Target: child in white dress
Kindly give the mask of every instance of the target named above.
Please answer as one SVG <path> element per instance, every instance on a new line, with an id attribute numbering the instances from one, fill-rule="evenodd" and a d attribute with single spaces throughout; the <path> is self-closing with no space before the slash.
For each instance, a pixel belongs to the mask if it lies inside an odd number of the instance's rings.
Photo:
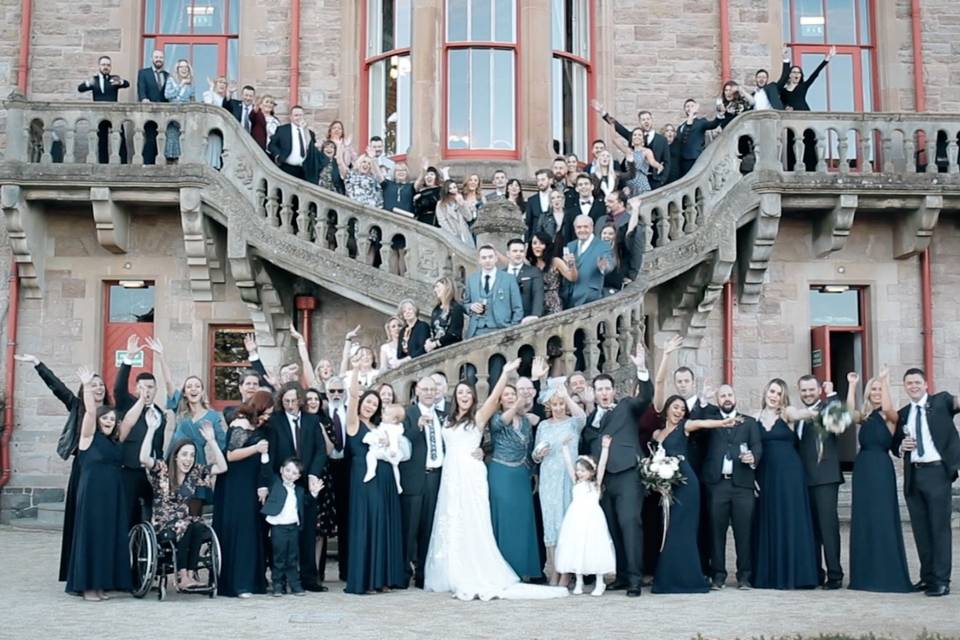
<path id="1" fill-rule="evenodd" d="M 375 477 L 378 460 L 384 460 L 392 465 L 398 493 L 402 493 L 399 464 L 404 459 L 401 444 L 404 432 L 403 421 L 405 413 L 403 407 L 397 404 L 390 404 L 385 407 L 381 424 L 376 427 L 371 427 L 368 432 L 363 438 L 363 442 L 369 446 L 366 457 L 367 470 L 363 482 L 369 482 Z"/>
<path id="2" fill-rule="evenodd" d="M 564 516 L 558 538 L 555 555 L 556 572 L 561 573 L 573 573 L 576 577 L 576 584 L 573 593 L 577 595 L 583 594 L 583 574 L 595 574 L 596 581 L 592 596 L 601 596 L 605 590 L 604 575 L 616 571 L 615 551 L 604 514 L 599 504 L 602 482 L 608 457 L 611 436 L 606 435 L 602 437 L 602 448 L 599 465 L 589 456 L 579 456 L 574 464 L 566 446 L 563 451 L 567 469 L 575 483 L 572 493 L 572 501 Z"/>

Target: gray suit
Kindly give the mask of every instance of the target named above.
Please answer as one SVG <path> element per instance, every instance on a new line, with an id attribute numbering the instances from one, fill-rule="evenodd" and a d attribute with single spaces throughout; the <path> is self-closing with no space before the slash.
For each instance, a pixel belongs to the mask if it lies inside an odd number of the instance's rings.
<path id="1" fill-rule="evenodd" d="M 489 292 L 484 291 L 482 272 L 478 271 L 470 274 L 467 279 L 464 294 L 463 304 L 470 318 L 466 338 L 519 324 L 523 316 L 522 298 L 516 278 L 501 270 L 497 269 L 491 279 Z M 484 300 L 488 301 L 483 314 L 478 315 L 470 311 L 470 304 Z"/>
<path id="2" fill-rule="evenodd" d="M 583 305 L 598 300 L 602 297 L 602 289 L 604 277 L 598 266 L 599 258 L 604 257 L 609 264 L 609 268 L 613 268 L 613 259 L 610 246 L 595 235 L 583 254 L 579 253 L 580 240 L 575 240 L 566 246 L 576 257 L 576 266 L 578 274 L 577 281 L 571 284 L 569 304 L 570 307 Z"/>

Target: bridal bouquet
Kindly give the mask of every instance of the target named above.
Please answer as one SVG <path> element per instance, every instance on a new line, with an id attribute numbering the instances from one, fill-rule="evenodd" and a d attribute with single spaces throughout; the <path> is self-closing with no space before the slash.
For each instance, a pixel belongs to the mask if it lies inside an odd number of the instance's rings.
<path id="1" fill-rule="evenodd" d="M 654 449 L 651 445 L 651 457 L 639 459 L 639 471 L 642 484 L 647 490 L 659 493 L 661 497 L 660 502 L 664 518 L 663 537 L 661 541 L 661 552 L 664 545 L 667 531 L 669 527 L 671 505 L 674 500 L 673 491 L 674 485 L 687 484 L 687 478 L 680 471 L 680 462 L 684 460 L 682 456 L 668 456 L 662 445 Z"/>
<path id="2" fill-rule="evenodd" d="M 853 424 L 853 417 L 850 412 L 842 402 L 834 400 L 821 413 L 818 419 L 815 423 L 818 431 L 817 447 L 818 463 L 822 460 L 823 448 L 823 439 L 829 435 L 842 435 L 850 425 Z"/>

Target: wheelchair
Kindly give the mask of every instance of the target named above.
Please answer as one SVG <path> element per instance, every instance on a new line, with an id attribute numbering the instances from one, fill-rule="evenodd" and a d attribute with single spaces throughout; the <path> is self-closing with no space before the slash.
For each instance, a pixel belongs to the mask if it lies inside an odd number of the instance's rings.
<path id="1" fill-rule="evenodd" d="M 218 576 L 221 568 L 221 550 L 216 534 L 211 526 L 204 520 L 196 524 L 204 528 L 198 559 L 198 567 L 194 577 L 202 584 L 188 589 L 180 589 L 176 578 L 178 571 L 176 542 L 172 535 L 158 535 L 150 522 L 137 524 L 129 533 L 129 550 L 134 588 L 132 592 L 135 598 L 144 598 L 156 586 L 159 601 L 165 599 L 168 587 L 168 579 L 172 574 L 174 587 L 178 593 L 204 594 L 211 598 L 216 597 Z"/>

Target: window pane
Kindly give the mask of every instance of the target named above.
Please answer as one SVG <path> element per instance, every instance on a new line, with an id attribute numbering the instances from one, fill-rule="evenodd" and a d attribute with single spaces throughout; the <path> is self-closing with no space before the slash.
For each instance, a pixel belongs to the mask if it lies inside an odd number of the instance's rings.
<path id="1" fill-rule="evenodd" d="M 860 24 L 859 40 L 861 44 L 870 45 L 872 41 L 872 36 L 870 24 L 871 11 L 872 3 L 868 2 L 868 0 L 859 0 L 860 4 L 859 12 Z"/>
<path id="2" fill-rule="evenodd" d="M 858 41 L 856 37 L 857 21 L 854 0 L 827 0 L 827 41 L 833 44 L 854 44 Z"/>
<path id="3" fill-rule="evenodd" d="M 238 79 L 238 53 L 239 41 L 236 39 L 227 40 L 227 79 L 236 82 Z"/>
<path id="4" fill-rule="evenodd" d="M 452 42 L 461 42 L 467 40 L 468 13 L 468 0 L 448 0 L 447 5 L 447 41 Z"/>
<path id="5" fill-rule="evenodd" d="M 874 111 L 874 106 L 872 92 L 873 88 L 872 79 L 872 62 L 871 51 L 864 48 L 861 52 L 862 93 L 863 91 L 863 112 Z"/>
<path id="6" fill-rule="evenodd" d="M 115 323 L 132 323 L 153 322 L 154 316 L 154 288 L 152 284 L 141 287 L 125 287 L 117 284 L 109 286 L 109 297 L 108 322 Z"/>
<path id="7" fill-rule="evenodd" d="M 514 110 L 515 106 L 514 89 L 514 55 L 513 51 L 497 50 L 493 52 L 493 74 L 490 85 L 493 96 L 492 148 L 502 150 L 511 150 L 515 148 L 515 119 Z"/>
<path id="8" fill-rule="evenodd" d="M 244 336 L 250 330 L 240 329 L 224 329 L 215 331 L 212 358 L 213 363 L 246 363 L 247 359 L 247 354 L 244 344 Z"/>
<path id="9" fill-rule="evenodd" d="M 566 9 L 568 2 L 567 0 L 552 0 L 551 23 L 551 45 L 554 50 L 566 51 L 566 40 L 565 35 L 566 31 L 567 17 Z"/>
<path id="10" fill-rule="evenodd" d="M 156 0 L 145 0 L 144 5 L 144 33 L 149 34 L 156 32 Z"/>
<path id="11" fill-rule="evenodd" d="M 227 6 L 227 10 L 229 23 L 227 32 L 231 34 L 239 34 L 239 13 L 240 11 L 239 2 L 235 0 L 231 1 L 228 0 Z"/>
<path id="12" fill-rule="evenodd" d="M 194 0 L 194 5 L 188 8 L 188 13 L 190 14 L 194 33 L 201 34 L 221 34 L 225 32 L 225 14 L 224 7 L 226 0 Z"/>
<path id="13" fill-rule="evenodd" d="M 551 119 L 554 144 L 559 146 L 563 155 L 574 153 L 579 157 L 586 157 L 587 72 L 583 65 L 559 58 L 554 58 L 552 65 L 552 105 Z"/>
<path id="14" fill-rule="evenodd" d="M 810 43 L 824 43 L 824 34 L 825 18 L 823 14 L 822 0 L 795 0 L 797 24 L 795 26 L 795 35 L 797 42 Z"/>
<path id="15" fill-rule="evenodd" d="M 853 288 L 846 291 L 833 293 L 819 290 L 810 290 L 810 326 L 832 325 L 855 326 L 860 325 L 859 292 Z"/>
<path id="16" fill-rule="evenodd" d="M 161 0 L 160 27 L 159 33 L 170 34 L 182 34 L 190 32 L 190 15 L 189 11 L 192 7 L 192 0 Z"/>
<path id="17" fill-rule="evenodd" d="M 498 42 L 515 42 L 514 28 L 515 15 L 515 8 L 513 0 L 496 0 L 495 7 L 495 36 L 494 40 Z"/>
<path id="18" fill-rule="evenodd" d="M 177 61 L 181 59 L 185 59 L 190 62 L 194 69 L 194 78 L 198 81 L 205 81 L 205 77 L 199 75 L 196 68 L 193 64 L 191 57 L 190 44 L 174 44 L 168 43 L 163 46 L 166 70 L 175 69 Z"/>
<path id="19" fill-rule="evenodd" d="M 380 61 L 370 67 L 370 98 L 369 127 L 370 135 L 380 135 L 384 140 L 385 151 L 388 156 L 406 153 L 410 145 L 411 113 L 411 76 L 410 57 L 405 55 Z"/>
<path id="20" fill-rule="evenodd" d="M 447 146 L 451 149 L 465 149 L 470 147 L 469 123 L 470 119 L 469 108 L 469 50 L 454 50 L 449 53 L 448 76 L 448 137 Z"/>
<path id="21" fill-rule="evenodd" d="M 240 401 L 241 397 L 239 389 L 239 378 L 245 368 L 242 367 L 215 367 L 213 384 L 214 394 L 212 400 L 223 401 Z"/>
<path id="22" fill-rule="evenodd" d="M 589 56 L 588 24 L 589 18 L 586 0 L 553 0 L 552 5 L 551 35 L 553 49 L 570 53 L 585 58 Z"/>
<path id="23" fill-rule="evenodd" d="M 855 112 L 854 93 L 853 58 L 848 54 L 838 54 L 831 61 L 827 69 L 829 80 L 829 106 L 831 112 Z M 817 82 L 822 82 L 822 75 Z"/>
<path id="24" fill-rule="evenodd" d="M 492 8 L 493 0 L 472 0 L 470 4 L 471 5 L 470 18 L 470 39 L 474 41 L 492 41 Z"/>
<path id="25" fill-rule="evenodd" d="M 143 62 L 142 66 L 146 67 L 150 66 L 152 59 L 152 53 L 155 48 L 155 38 L 145 38 L 143 42 Z"/>
<path id="26" fill-rule="evenodd" d="M 193 55 L 192 64 L 194 72 L 194 76 L 200 83 L 205 82 L 206 78 L 214 79 L 220 75 L 219 70 L 219 49 L 218 45 L 212 44 L 198 44 L 192 46 L 192 51 Z M 200 101 L 202 96 L 196 96 L 195 100 Z"/>
<path id="27" fill-rule="evenodd" d="M 493 134 L 492 118 L 494 113 L 491 108 L 492 100 L 491 94 L 495 94 L 502 82 L 499 78 L 495 85 L 492 73 L 491 50 L 473 50 L 471 54 L 471 82 L 469 90 L 471 95 L 470 130 L 470 148 L 490 148 Z"/>
<path id="28" fill-rule="evenodd" d="M 828 111 L 826 86 L 827 88 L 827 71 L 823 71 L 817 79 L 810 87 L 807 94 L 807 101 L 812 111 Z M 809 77 L 810 74 L 823 59 L 823 54 L 819 53 L 811 54 L 805 53 L 801 55 L 800 64 L 804 72 L 804 78 Z M 841 56 L 837 55 L 833 60 L 829 66 L 831 72 L 834 64 Z"/>
<path id="29" fill-rule="evenodd" d="M 395 5 L 395 19 L 396 25 L 395 48 L 410 48 L 412 27 L 412 9 L 410 0 L 396 0 Z"/>

